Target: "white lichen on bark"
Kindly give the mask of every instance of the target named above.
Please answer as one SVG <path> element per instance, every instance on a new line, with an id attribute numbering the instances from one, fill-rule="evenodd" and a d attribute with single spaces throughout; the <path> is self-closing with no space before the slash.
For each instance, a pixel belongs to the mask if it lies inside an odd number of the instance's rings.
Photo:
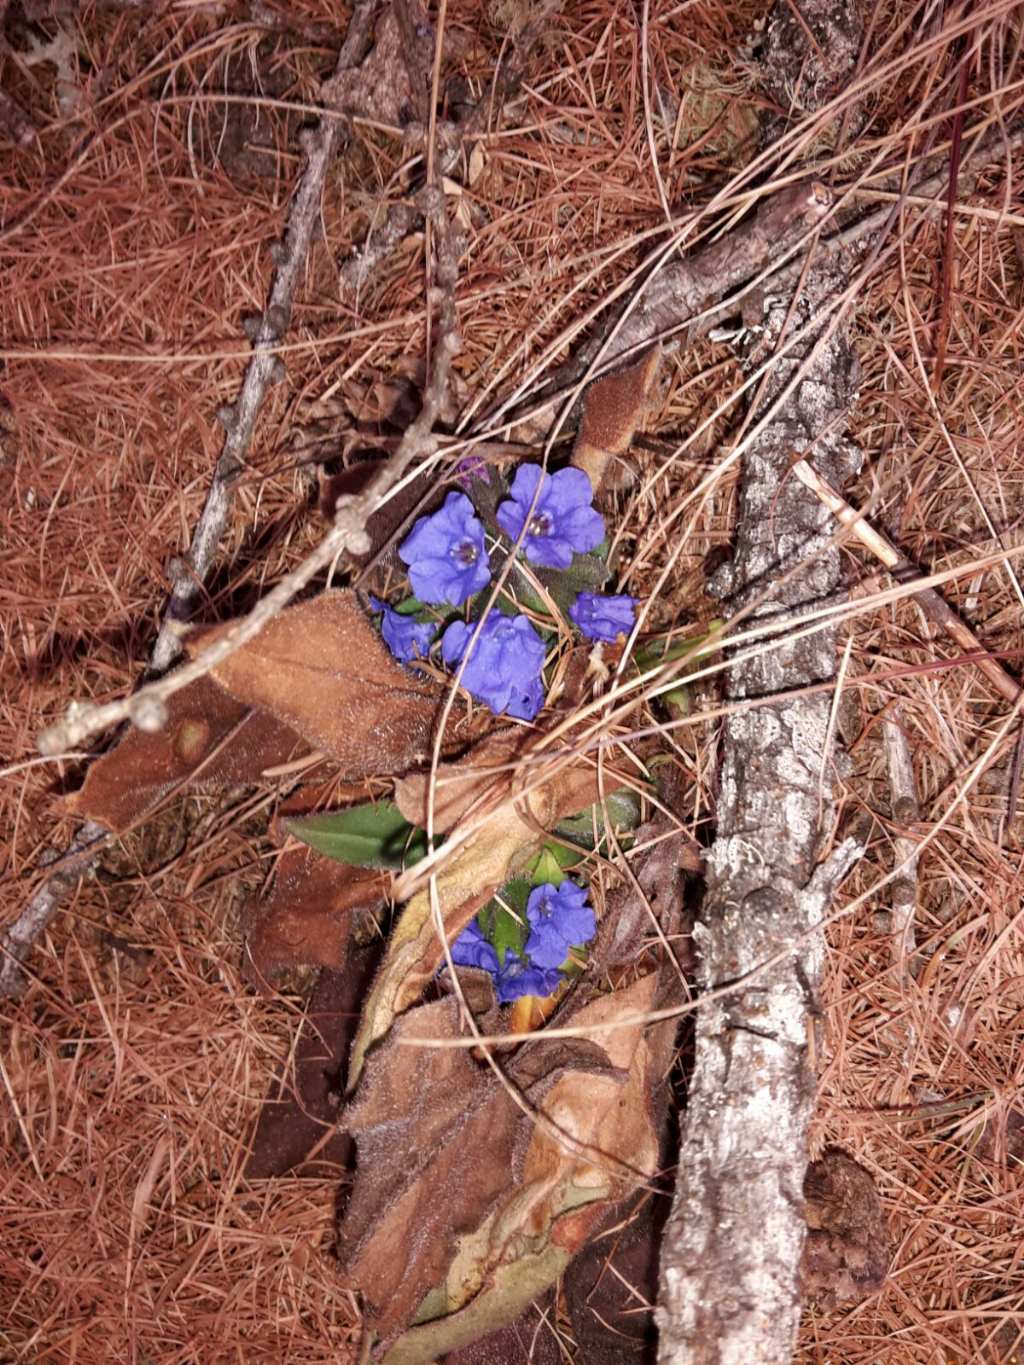
<path id="1" fill-rule="evenodd" d="M 805 1230 L 802 1188 L 807 1162 L 806 1136 L 816 1093 L 807 1039 L 822 970 L 823 941 L 816 929 L 829 907 L 837 882 L 858 850 L 846 844 L 824 862 L 833 813 L 832 764 L 822 764 L 831 698 L 826 694 L 786 699 L 786 692 L 835 675 L 835 631 L 781 643 L 733 667 L 727 689 L 733 699 L 766 698 L 764 706 L 729 717 L 723 728 L 716 840 L 709 857 L 706 895 L 695 934 L 702 992 L 730 984 L 791 948 L 790 954 L 730 994 L 704 1003 L 698 1014 L 695 1064 L 680 1155 L 676 1196 L 662 1248 L 661 1362 L 782 1365 L 791 1359 L 799 1317 L 798 1269 Z M 855 394 L 855 366 L 848 343 L 839 330 L 818 349 L 803 380 L 751 448 L 746 459 L 735 557 L 724 584 L 734 607 L 762 597 L 753 614 L 760 619 L 803 607 L 836 593 L 840 580 L 839 554 L 829 543 L 835 525 L 819 501 L 786 473 L 795 449 L 840 484 L 855 469 L 859 455 L 842 437 L 842 416 Z M 809 276 L 796 325 L 804 324 L 839 282 L 822 270 Z M 782 390 L 803 355 L 779 365 L 766 403 Z M 769 341 L 777 339 L 786 311 L 782 305 L 767 318 Z"/>

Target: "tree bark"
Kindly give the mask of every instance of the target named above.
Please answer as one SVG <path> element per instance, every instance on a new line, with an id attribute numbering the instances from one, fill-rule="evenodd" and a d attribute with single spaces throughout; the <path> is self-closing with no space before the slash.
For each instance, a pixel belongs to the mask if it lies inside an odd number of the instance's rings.
<path id="1" fill-rule="evenodd" d="M 818 926 L 841 878 L 860 851 L 850 840 L 825 858 L 834 815 L 829 694 L 786 700 L 786 691 L 829 680 L 835 675 L 836 631 L 829 629 L 775 647 L 730 669 L 726 691 L 731 699 L 780 698 L 727 719 L 722 733 L 716 838 L 708 860 L 706 895 L 694 933 L 700 991 L 724 987 L 787 949 L 793 952 L 734 992 L 702 1003 L 697 1019 L 696 1058 L 680 1153 L 675 1198 L 663 1241 L 659 1319 L 661 1365 L 788 1365 L 794 1350 L 800 1315 L 799 1267 L 805 1234 L 803 1184 L 808 1162 L 807 1135 L 816 1093 L 810 1038 L 823 967 L 824 943 Z M 745 452 L 734 559 L 714 587 L 738 610 L 760 598 L 751 613 L 759 619 L 808 607 L 840 589 L 840 563 L 833 517 L 791 473 L 792 459 L 800 455 L 839 487 L 860 467 L 860 452 L 845 439 L 845 416 L 856 395 L 856 362 L 842 324 L 826 337 L 823 326 L 776 367 L 755 417 L 762 416 L 806 361 L 807 372 Z M 764 319 L 768 346 L 807 325 L 848 283 L 838 254 L 809 270 L 791 317 L 788 300 L 776 300 Z M 805 89 L 826 88 L 835 78 L 816 80 L 813 54 L 779 9 L 769 26 L 765 60 L 798 64 Z M 801 3 L 802 20 L 823 35 L 835 21 L 820 5 Z M 852 64 L 857 44 L 842 42 L 840 60 Z"/>

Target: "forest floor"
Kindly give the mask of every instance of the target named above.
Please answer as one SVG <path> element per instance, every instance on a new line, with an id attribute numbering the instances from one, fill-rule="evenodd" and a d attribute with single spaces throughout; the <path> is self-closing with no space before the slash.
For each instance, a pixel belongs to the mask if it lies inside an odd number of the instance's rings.
<path id="1" fill-rule="evenodd" d="M 234 400 L 250 353 L 243 320 L 261 310 L 301 158 L 295 136 L 345 36 L 337 5 L 279 0 L 252 19 L 246 6 L 72 8 L 6 4 L 4 86 L 34 126 L 22 143 L 0 136 L 0 468 L 4 472 L 0 750 L 0 924 L 15 920 L 38 881 L 40 857 L 75 834 L 63 800 L 82 781 L 84 755 L 34 765 L 37 733 L 74 699 L 116 698 L 141 677 L 170 590 L 169 561 L 187 546 L 222 445 L 217 409 Z M 264 833 L 279 794 L 273 784 L 220 797 L 189 795 L 114 846 L 68 900 L 31 957 L 24 998 L 4 1005 L 0 1118 L 0 1359 L 39 1362 L 339 1362 L 355 1357 L 360 1311 L 331 1262 L 338 1189 L 308 1177 L 245 1182 L 241 1173 L 260 1106 L 289 1051 L 304 1004 L 299 994 L 256 995 L 241 974 L 240 907 L 264 883 L 275 852 Z M 1017 730 L 973 774 L 1010 705 L 852 543 L 844 558 L 859 611 L 845 629 L 839 729 L 851 762 L 839 777 L 837 838 L 855 831 L 867 850 L 841 894 L 848 903 L 893 869 L 898 840 L 926 841 L 917 864 L 911 961 L 894 944 L 888 891 L 829 930 L 813 1152 L 838 1145 L 871 1172 L 884 1205 L 893 1258 L 884 1289 L 858 1305 L 805 1311 L 799 1359 L 841 1365 L 1013 1360 L 1023 1340 L 1024 810 L 1010 807 Z M 463 0 L 447 7 L 442 78 L 449 106 L 481 100 L 509 34 L 540 11 L 546 17 L 523 84 L 450 172 L 448 206 L 463 237 L 456 296 L 463 346 L 455 366 L 454 409 L 485 408 L 566 355 L 562 331 L 585 317 L 642 258 L 672 213 L 700 207 L 753 157 L 762 105 L 751 44 L 768 11 L 759 0 L 532 5 L 526 0 Z M 1011 674 L 1022 670 L 1020 558 L 992 561 L 993 551 L 1020 549 L 1024 475 L 1024 173 L 1009 152 L 961 185 L 953 220 L 909 202 L 900 214 L 900 249 L 867 282 L 851 315 L 861 378 L 852 434 L 866 458 L 848 497 L 926 573 L 959 570 L 940 590 Z M 282 351 L 288 379 L 269 392 L 201 616 L 212 621 L 242 612 L 321 538 L 316 461 L 346 461 L 354 430 L 380 431 L 417 390 L 424 376 L 423 234 L 414 230 L 353 288 L 342 269 L 405 186 L 410 153 L 383 95 L 354 126 L 324 192 L 321 222 Z M 727 451 L 737 414 L 723 408 L 677 458 L 667 458 L 744 378 L 728 341 L 707 339 L 670 360 L 634 452 L 638 479 L 619 493 L 615 533 L 628 591 L 644 597 L 661 578 L 655 620 L 699 629 L 721 609 L 704 594 L 705 574 L 729 546 L 737 493 L 734 467 L 682 518 L 673 513 Z M 918 119 L 946 129 L 963 60 L 974 114 L 1013 113 L 1024 9 L 990 2 L 930 30 L 914 5 L 877 9 L 874 45 L 892 44 L 893 71 L 867 88 L 865 129 L 808 127 L 801 168 L 848 185 L 880 145 L 895 168 L 915 155 Z M 687 732 L 693 836 L 706 841 L 714 797 L 709 768 L 717 727 L 710 721 Z M 885 722 L 899 726 L 912 754 L 919 811 L 894 810 Z"/>

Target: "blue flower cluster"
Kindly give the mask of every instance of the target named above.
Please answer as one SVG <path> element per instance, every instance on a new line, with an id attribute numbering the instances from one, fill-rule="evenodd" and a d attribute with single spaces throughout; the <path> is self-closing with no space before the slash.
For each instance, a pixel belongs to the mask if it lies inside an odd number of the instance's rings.
<path id="1" fill-rule="evenodd" d="M 531 931 L 525 945 L 526 953 L 533 963 L 544 968 L 558 968 L 564 963 L 571 947 L 586 944 L 594 935 L 597 926 L 594 912 L 587 902 L 587 891 L 567 878 L 557 887 L 550 883 L 537 887 L 527 901 L 527 918 Z"/>
<path id="2" fill-rule="evenodd" d="M 408 567 L 410 581 L 414 592 L 424 603 L 458 606 L 486 586 L 490 578 L 490 566 L 484 540 L 484 528 L 465 493 L 451 492 L 438 512 L 417 520 L 410 534 L 399 548 L 398 555 Z"/>
<path id="3" fill-rule="evenodd" d="M 461 681 L 466 690 L 496 713 L 532 721 L 544 703 L 542 671 L 546 651 L 542 639 L 525 615 L 507 616 L 494 609 L 479 623 L 453 622 L 442 637 L 441 655 L 448 666 L 464 663 Z M 591 505 L 593 494 L 589 478 L 581 469 L 565 468 L 549 476 L 536 464 L 518 468 L 507 498 L 495 512 L 499 526 L 512 540 L 521 540 L 521 551 L 530 563 L 548 569 L 567 569 L 575 555 L 596 549 L 605 537 L 604 519 Z M 450 492 L 438 512 L 419 518 L 397 552 L 407 567 L 413 591 L 423 604 L 458 607 L 489 584 L 491 572 L 484 527 L 466 493 Z M 586 639 L 613 642 L 633 628 L 636 599 L 581 592 L 568 613 Z M 383 612 L 381 634 L 394 657 L 404 664 L 427 655 L 439 627 L 399 614 L 385 604 L 371 598 L 373 610 Z"/>
<path id="4" fill-rule="evenodd" d="M 581 947 L 593 938 L 596 928 L 594 912 L 588 904 L 586 890 L 567 880 L 557 887 L 550 882 L 534 889 L 527 903 L 527 919 L 531 930 L 525 945 L 525 956 L 508 951 L 501 964 L 493 946 L 486 937 L 475 919 L 450 946 L 453 963 L 486 971 L 493 977 L 498 1003 L 507 1004 L 523 996 L 548 997 L 564 980 L 561 968 L 573 947 Z"/>
<path id="5" fill-rule="evenodd" d="M 580 591 L 569 611 L 570 618 L 586 638 L 614 643 L 621 635 L 628 635 L 634 626 L 637 600 L 627 595 L 603 595 Z"/>

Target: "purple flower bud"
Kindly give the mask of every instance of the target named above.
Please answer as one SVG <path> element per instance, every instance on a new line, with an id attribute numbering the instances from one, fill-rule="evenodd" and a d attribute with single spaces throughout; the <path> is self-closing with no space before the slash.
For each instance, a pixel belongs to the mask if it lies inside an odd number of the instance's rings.
<path id="1" fill-rule="evenodd" d="M 532 720 L 543 705 L 544 693 L 540 675 L 546 652 L 543 641 L 525 616 L 508 617 L 493 609 L 484 620 L 478 637 L 462 674 L 461 683 L 470 694 L 487 705 L 496 714 L 506 713 L 517 718 Z M 450 666 L 461 662 L 477 623 L 454 622 L 445 631 L 442 641 L 442 658 Z"/>
<path id="2" fill-rule="evenodd" d="M 596 920 L 593 910 L 587 903 L 587 891 L 567 879 L 558 888 L 549 883 L 535 889 L 527 901 L 527 918 L 532 930 L 526 943 L 526 952 L 533 963 L 542 968 L 558 968 L 565 960 L 571 947 L 586 944 L 596 933 Z"/>
<path id="3" fill-rule="evenodd" d="M 370 597 L 373 612 L 382 612 L 381 633 L 385 643 L 392 654 L 400 663 L 405 664 L 418 657 L 426 657 L 439 627 L 431 622 L 417 622 L 414 618 L 402 615 L 375 597 Z"/>
<path id="4" fill-rule="evenodd" d="M 570 618 L 587 639 L 613 642 L 623 635 L 628 635 L 635 622 L 635 610 L 639 600 L 626 595 L 607 596 L 584 591 L 579 593 L 569 612 Z"/>
<path id="5" fill-rule="evenodd" d="M 589 478 L 582 470 L 570 467 L 547 476 L 538 465 L 521 465 L 517 471 L 510 489 L 510 499 L 500 504 L 496 513 L 498 524 L 513 541 L 527 528 L 522 547 L 529 562 L 543 567 L 568 568 L 575 552 L 580 554 L 593 549 L 605 538 L 604 520 L 591 506 L 593 493 Z"/>
<path id="6" fill-rule="evenodd" d="M 468 497 L 463 493 L 451 492 L 438 512 L 418 519 L 409 535 L 398 550 L 399 557 L 409 566 L 409 578 L 415 593 L 423 602 L 458 606 L 487 585 L 490 577 L 490 566 L 484 540 L 484 529 Z"/>
<path id="7" fill-rule="evenodd" d="M 490 484 L 491 480 L 489 465 L 478 455 L 471 454 L 460 459 L 455 466 L 454 475 L 463 488 L 471 488 L 473 481 L 477 480 Z"/>

